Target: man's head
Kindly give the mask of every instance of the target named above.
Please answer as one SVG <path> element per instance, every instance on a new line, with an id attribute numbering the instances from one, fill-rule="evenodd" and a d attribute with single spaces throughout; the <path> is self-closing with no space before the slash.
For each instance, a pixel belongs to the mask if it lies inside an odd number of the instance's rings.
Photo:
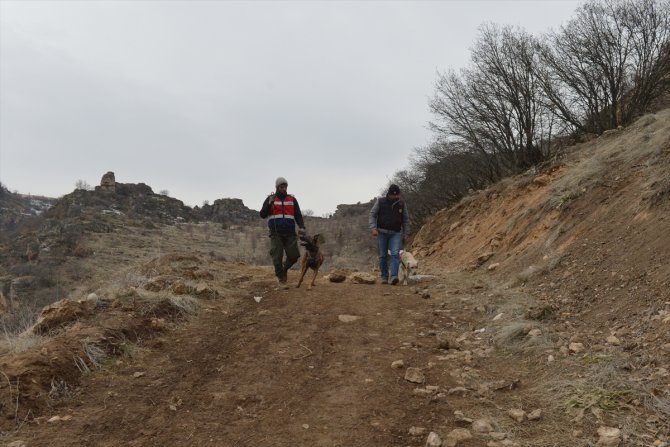
<path id="1" fill-rule="evenodd" d="M 286 192 L 288 183 L 286 179 L 282 177 L 278 177 L 275 182 L 276 190 L 280 192 Z"/>
<path id="2" fill-rule="evenodd" d="M 387 195 L 390 199 L 396 200 L 398 199 L 400 194 L 400 190 L 399 186 L 395 184 L 391 184 L 388 190 Z"/>

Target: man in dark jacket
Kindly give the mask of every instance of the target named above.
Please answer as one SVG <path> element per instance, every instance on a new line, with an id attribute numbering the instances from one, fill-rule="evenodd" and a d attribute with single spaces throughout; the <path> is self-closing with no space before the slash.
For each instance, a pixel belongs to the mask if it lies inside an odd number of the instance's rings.
<path id="1" fill-rule="evenodd" d="M 295 197 L 287 193 L 288 184 L 285 178 L 279 176 L 275 183 L 276 189 L 275 193 L 269 195 L 264 202 L 260 212 L 260 218 L 268 218 L 268 227 L 270 231 L 271 247 L 270 252 L 278 282 L 282 286 L 286 286 L 287 278 L 287 272 L 298 260 L 300 256 L 295 228 L 296 224 L 299 228 L 299 232 L 303 237 L 306 233 L 303 218 L 297 201 Z M 287 255 L 284 261 L 284 251 Z"/>
<path id="2" fill-rule="evenodd" d="M 386 196 L 377 199 L 369 215 L 369 227 L 373 236 L 377 238 L 380 270 L 382 284 L 388 284 L 389 276 L 387 256 L 389 251 L 391 255 L 391 284 L 395 286 L 398 282 L 399 260 L 399 252 L 401 248 L 402 239 L 410 234 L 411 230 L 409 219 L 409 213 L 406 204 L 400 197 L 400 187 L 392 183 L 389 188 Z"/>

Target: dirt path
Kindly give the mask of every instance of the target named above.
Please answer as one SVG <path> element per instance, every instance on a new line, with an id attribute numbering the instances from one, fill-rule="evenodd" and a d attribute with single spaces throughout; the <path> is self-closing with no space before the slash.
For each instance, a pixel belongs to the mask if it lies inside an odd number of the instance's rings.
<path id="1" fill-rule="evenodd" d="M 250 268 L 250 275 L 237 277 L 241 287 L 239 296 L 202 301 L 201 310 L 186 323 L 143 343 L 131 356 L 121 358 L 102 370 L 85 377 L 75 397 L 55 407 L 52 415 L 72 417 L 65 421 L 27 425 L 8 441 L 22 439 L 29 446 L 290 446 L 397 446 L 424 445 L 429 431 L 438 431 L 443 437 L 453 429 L 471 425 L 453 418 L 456 409 L 473 418 L 493 416 L 497 421 L 494 430 L 529 440 L 546 436 L 546 428 L 540 424 L 519 426 L 505 415 L 509 408 L 547 405 L 505 390 L 518 384 L 531 385 L 547 372 L 544 366 L 508 353 L 495 353 L 485 335 L 476 331 L 482 319 L 491 320 L 492 301 L 507 302 L 508 297 L 492 293 L 491 287 L 473 276 L 440 277 L 421 285 L 431 297 L 422 297 L 415 286 L 336 284 L 320 279 L 315 289 L 276 290 L 269 272 Z M 427 378 L 422 385 L 403 379 L 408 367 L 420 368 Z M 463 446 L 487 445 L 488 435 L 459 443 Z M 438 349 L 440 337 L 449 339 L 453 348 L 459 336 L 459 349 Z M 409 434 L 410 427 L 426 428 L 419 436 Z M 342 322 L 340 315 L 359 317 L 354 321 Z M 404 367 L 392 368 L 392 361 L 403 360 Z M 559 422 L 565 415 L 553 415 L 552 422 Z M 262 271 L 262 280 L 250 281 Z M 259 304 L 252 297 L 263 297 Z M 495 363 L 487 358 L 496 354 Z"/>

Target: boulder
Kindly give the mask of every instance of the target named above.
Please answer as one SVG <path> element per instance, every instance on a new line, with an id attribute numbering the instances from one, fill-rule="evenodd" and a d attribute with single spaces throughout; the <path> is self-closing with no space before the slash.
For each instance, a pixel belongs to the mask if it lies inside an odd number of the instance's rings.
<path id="1" fill-rule="evenodd" d="M 31 329 L 33 333 L 40 335 L 47 333 L 52 330 L 56 329 L 85 316 L 92 314 L 94 303 L 91 301 L 72 301 L 67 299 L 63 299 L 43 308 L 41 313 L 37 321 Z"/>
<path id="2" fill-rule="evenodd" d="M 332 272 L 328 275 L 328 279 L 330 282 L 339 283 L 344 282 L 346 279 L 346 274 L 343 272 L 338 270 Z"/>
<path id="3" fill-rule="evenodd" d="M 371 274 L 367 273 L 360 272 L 356 272 L 351 275 L 350 279 L 352 283 L 359 284 L 375 284 L 376 282 L 376 277 Z"/>

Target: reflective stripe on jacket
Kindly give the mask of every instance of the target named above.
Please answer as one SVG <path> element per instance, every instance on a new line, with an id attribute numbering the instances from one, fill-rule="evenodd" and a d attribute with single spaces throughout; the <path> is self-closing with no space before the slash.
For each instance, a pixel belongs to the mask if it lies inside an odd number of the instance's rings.
<path id="1" fill-rule="evenodd" d="M 294 197 L 288 193 L 283 199 L 276 195 L 274 201 L 269 208 L 268 221 L 268 228 L 281 233 L 295 232 L 295 222 L 296 224 Z"/>

